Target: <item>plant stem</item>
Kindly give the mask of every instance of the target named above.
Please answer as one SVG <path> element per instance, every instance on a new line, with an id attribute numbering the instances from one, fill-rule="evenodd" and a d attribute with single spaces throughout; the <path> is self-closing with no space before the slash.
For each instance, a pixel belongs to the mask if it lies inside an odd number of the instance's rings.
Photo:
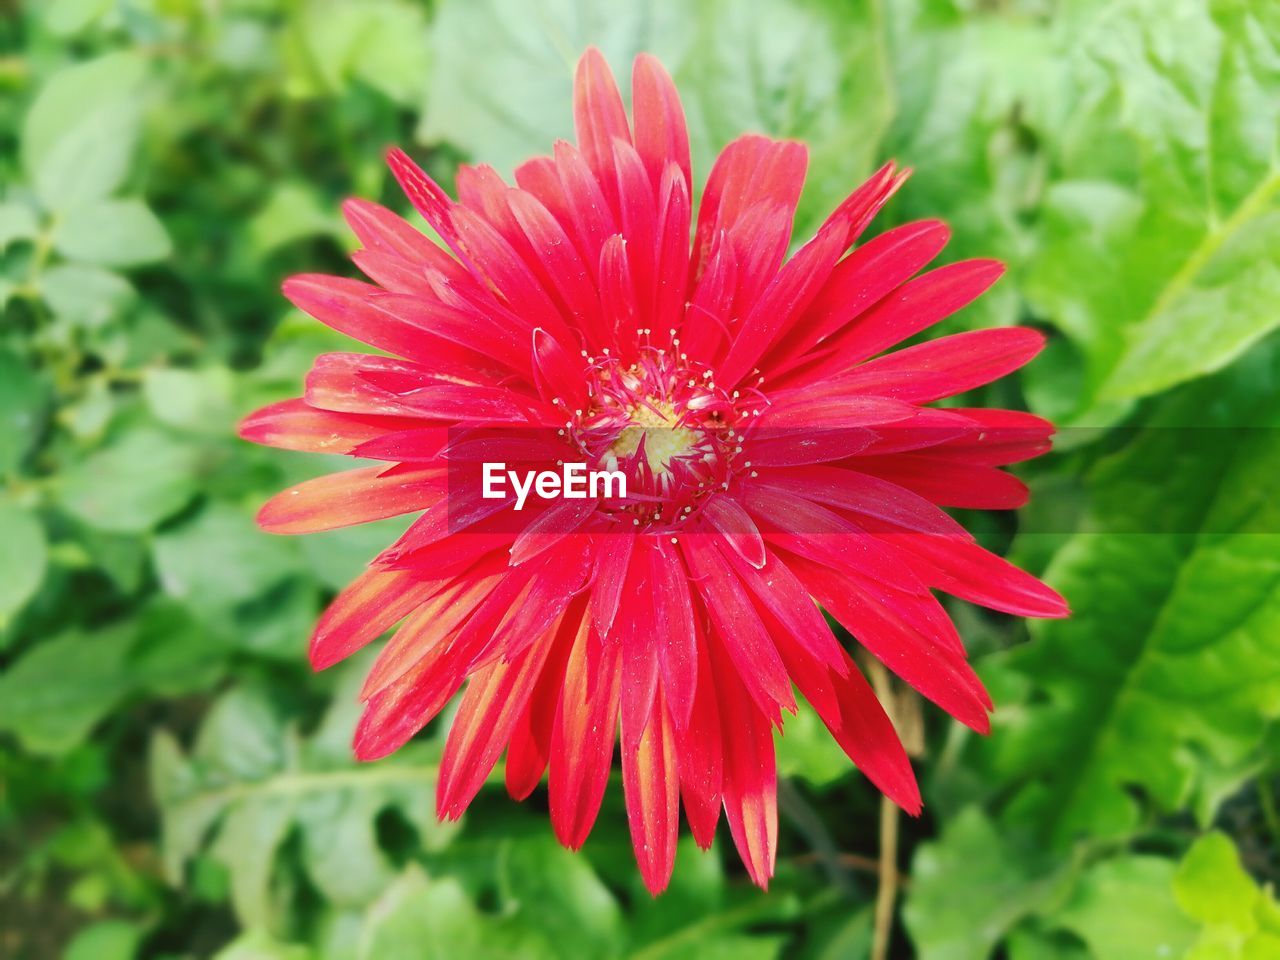
<path id="1" fill-rule="evenodd" d="M 886 960 L 889 952 L 899 881 L 897 861 L 898 845 L 899 808 L 886 796 L 881 795 L 880 803 L 878 881 L 874 915 L 874 923 L 871 960 Z M 892 681 L 887 671 L 879 661 L 870 660 L 868 664 L 871 683 L 876 694 L 894 722 L 898 725 L 897 706 Z"/>

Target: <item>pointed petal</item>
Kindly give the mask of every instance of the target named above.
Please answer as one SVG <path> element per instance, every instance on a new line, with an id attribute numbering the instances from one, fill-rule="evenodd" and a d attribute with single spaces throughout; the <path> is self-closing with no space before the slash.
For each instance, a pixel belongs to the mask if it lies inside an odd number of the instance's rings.
<path id="1" fill-rule="evenodd" d="M 899 399 L 914 403 L 926 403 L 982 386 L 1006 375 L 1026 364 L 1042 350 L 1046 342 L 1043 334 L 1030 328 L 1004 327 L 977 330 L 941 338 L 900 350 L 862 365 L 841 379 L 843 384 L 855 390 Z"/>
<path id="2" fill-rule="evenodd" d="M 471 676 L 450 730 L 441 761 L 436 800 L 438 817 L 457 820 L 478 792 L 510 739 L 516 724 L 523 712 L 554 642 L 557 627 L 553 628 L 510 662 L 498 661 L 482 668 Z"/>
<path id="3" fill-rule="evenodd" d="M 923 534 L 891 533 L 882 535 L 884 539 L 917 558 L 921 573 L 933 586 L 966 600 L 1013 615 L 1026 617 L 1059 618 L 1069 616 L 1068 604 L 1058 593 L 1036 578 L 973 542 L 957 542 Z"/>
<path id="4" fill-rule="evenodd" d="M 576 850 L 585 842 L 595 821 L 607 782 L 613 750 L 619 705 L 620 667 L 617 645 L 603 645 L 591 630 L 585 617 L 566 666 L 564 688 L 558 710 L 552 744 L 549 774 L 549 798 L 551 819 L 557 838 L 568 848 Z"/>
<path id="5" fill-rule="evenodd" d="M 650 54 L 641 53 L 634 59 L 632 81 L 633 119 L 635 144 L 656 189 L 668 164 L 674 163 L 682 174 L 686 192 L 692 184 L 689 139 L 684 113 L 675 85 L 661 63 Z"/>
<path id="6" fill-rule="evenodd" d="M 777 848 L 776 764 L 771 730 L 767 718 L 755 706 L 720 645 L 712 643 L 713 667 L 716 675 L 722 733 L 723 763 L 722 793 L 725 813 L 734 843 L 752 881 L 765 890 L 774 870 Z"/>
<path id="7" fill-rule="evenodd" d="M 599 49 L 590 46 L 579 59 L 574 82 L 574 120 L 578 143 L 584 157 L 616 210 L 618 197 L 613 145 L 616 138 L 631 144 L 631 135 L 622 99 L 608 65 Z"/>
<path id="8" fill-rule="evenodd" d="M 722 737 L 718 701 L 707 639 L 699 620 L 695 618 L 695 635 L 697 650 L 696 690 L 689 719 L 683 731 L 677 730 L 681 795 L 690 829 L 698 845 L 705 851 L 713 841 L 721 805 L 722 759 Z"/>
<path id="9" fill-rule="evenodd" d="M 338 594 L 325 611 L 316 626 L 310 642 L 310 659 L 314 670 L 322 670 L 349 656 L 382 634 L 441 590 L 440 582 L 424 579 L 413 572 L 372 568 L 365 571 Z"/>
<path id="10" fill-rule="evenodd" d="M 730 660 L 763 716 L 780 723 L 780 708 L 795 711 L 795 705 L 786 671 L 773 643 L 755 611 L 740 581 L 706 535 L 691 534 L 680 537 L 680 545 L 716 631 L 726 647 Z"/>
<path id="11" fill-rule="evenodd" d="M 300 397 L 266 406 L 245 417 L 239 425 L 239 435 L 245 440 L 277 448 L 315 453 L 348 454 L 359 445 L 391 432 L 414 428 L 420 425 L 415 419 L 341 413 L 314 408 Z"/>
<path id="12" fill-rule="evenodd" d="M 423 468 L 389 474 L 383 465 L 317 477 L 287 489 L 268 500 L 259 511 L 256 522 L 266 531 L 279 534 L 309 533 L 338 528 L 427 509 L 440 500 L 442 493 L 439 482 L 444 473 L 438 468 Z"/>
<path id="13" fill-rule="evenodd" d="M 631 839 L 642 877 L 649 892 L 655 896 L 667 888 L 674 865 L 678 827 L 679 778 L 673 724 L 666 709 L 663 696 L 660 692 L 655 700 L 643 733 L 634 747 L 624 745 L 622 753 L 623 782 Z"/>
<path id="14" fill-rule="evenodd" d="M 692 711 L 697 681 L 697 657 L 693 604 L 688 581 L 688 574 L 678 551 L 660 538 L 655 538 L 650 554 L 653 571 L 653 626 L 663 688 L 666 692 L 667 709 L 678 730 L 685 729 Z"/>

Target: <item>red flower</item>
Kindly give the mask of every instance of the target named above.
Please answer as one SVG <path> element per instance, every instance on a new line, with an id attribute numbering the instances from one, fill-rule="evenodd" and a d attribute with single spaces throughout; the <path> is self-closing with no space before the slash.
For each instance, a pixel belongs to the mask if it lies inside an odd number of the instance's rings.
<path id="1" fill-rule="evenodd" d="M 404 744 L 466 686 L 443 754 L 437 812 L 459 817 L 505 749 L 508 792 L 524 799 L 547 771 L 555 834 L 572 849 L 585 842 L 599 809 L 620 727 L 623 781 L 633 843 L 646 885 L 656 894 L 668 883 L 676 845 L 679 799 L 697 843 L 710 845 L 722 805 L 736 846 L 754 882 L 766 886 L 777 852 L 773 733 L 798 688 L 860 770 L 910 814 L 922 805 L 909 761 L 880 703 L 812 600 L 816 600 L 894 673 L 964 724 L 986 733 L 991 704 L 934 589 L 1016 616 L 1063 617 L 1066 604 L 1050 588 L 983 549 L 939 507 L 1015 508 L 1026 500 L 1025 486 L 997 468 L 1047 451 L 1052 425 L 1023 412 L 926 406 L 997 379 L 1029 361 L 1043 346 L 1040 333 L 1016 327 L 963 333 L 883 354 L 978 297 L 1003 271 L 997 261 L 967 260 L 915 276 L 943 248 L 949 233 L 940 221 L 911 222 L 849 249 L 906 176 L 888 164 L 846 199 L 807 244 L 786 257 L 807 160 L 803 144 L 746 135 L 727 146 L 710 173 L 693 226 L 689 148 L 682 110 L 670 78 L 651 56 L 635 59 L 631 124 L 603 56 L 591 49 L 578 64 L 574 108 L 578 141 L 521 165 L 511 188 L 488 166 L 461 169 L 456 203 L 400 150 L 388 157 L 399 183 L 449 251 L 376 204 L 351 199 L 344 210 L 363 247 L 352 258 L 375 284 L 312 274 L 289 279 L 285 295 L 318 320 L 394 356 L 335 353 L 317 359 L 302 398 L 270 406 L 244 421 L 245 438 L 289 449 L 348 454 L 382 463 L 302 483 L 267 502 L 258 519 L 270 532 L 302 534 L 422 510 L 422 515 L 325 612 L 311 643 L 316 669 L 338 662 L 402 621 L 368 676 L 354 751 L 368 761 Z M 555 469 L 562 461 L 620 470 L 630 481 L 626 499 L 530 499 L 528 511 L 482 495 L 480 461 Z"/>

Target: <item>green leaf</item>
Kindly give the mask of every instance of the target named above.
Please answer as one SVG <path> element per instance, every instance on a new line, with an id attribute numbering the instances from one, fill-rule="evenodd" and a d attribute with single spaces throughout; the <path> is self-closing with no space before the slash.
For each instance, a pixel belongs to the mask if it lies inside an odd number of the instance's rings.
<path id="1" fill-rule="evenodd" d="M 432 69 L 419 135 L 425 142 L 446 141 L 506 172 L 530 156 L 549 153 L 554 138 L 572 138 L 571 85 L 574 62 L 586 45 L 596 44 L 605 52 L 625 91 L 633 55 L 643 50 L 659 56 L 677 80 L 689 120 L 697 180 L 705 178 L 716 151 L 747 130 L 810 141 L 813 159 L 800 230 L 805 229 L 847 195 L 872 163 L 892 109 L 886 86 L 883 33 L 878 4 L 858 4 L 839 9 L 793 0 L 760 0 L 751 4 L 716 0 L 691 8 L 674 0 L 604 8 L 577 0 L 447 0 L 439 5 L 433 34 Z"/>
<path id="2" fill-rule="evenodd" d="M 39 232 L 39 222 L 35 213 L 29 205 L 17 202 L 0 203 L 0 253 L 15 240 L 35 239 Z"/>
<path id="3" fill-rule="evenodd" d="M 1260 895 L 1257 885 L 1243 869 L 1235 846 L 1226 835 L 1214 832 L 1199 838 L 1188 851 L 1180 865 L 1174 880 L 1174 894 L 1181 909 L 1191 918 L 1205 924 L 1222 924 L 1247 932 L 1256 927 L 1255 912 Z"/>
<path id="4" fill-rule="evenodd" d="M 198 458 L 195 450 L 154 429 L 140 428 L 126 433 L 111 444 L 70 467 L 60 476 L 59 493 L 62 506 L 85 523 L 102 530 L 121 533 L 145 532 L 185 506 L 196 492 Z"/>
<path id="5" fill-rule="evenodd" d="M 127 280 L 118 274 L 100 267 L 73 263 L 61 263 L 42 271 L 37 281 L 40 293 L 55 315 L 76 325 L 92 328 L 101 327 L 120 313 L 134 299 L 135 291 Z"/>
<path id="6" fill-rule="evenodd" d="M 339 0 L 310 0 L 287 38 L 290 92 L 300 96 L 343 94 L 356 79 L 398 102 L 409 105 L 420 97 L 428 74 L 428 35 L 422 9 L 403 0 L 372 0 L 359 4 L 344 3 Z"/>
<path id="7" fill-rule="evenodd" d="M 794 717 L 788 716 L 782 729 L 775 732 L 774 738 L 779 776 L 800 777 L 821 788 L 851 774 L 854 768 L 848 757 L 835 741 L 810 705 L 804 702 Z"/>
<path id="8" fill-rule="evenodd" d="M 44 205 L 52 211 L 67 211 L 108 196 L 121 185 L 129 169 L 140 127 L 140 93 L 148 73 L 146 61 L 134 52 L 116 52 L 62 69 L 43 86 L 27 114 L 21 140 L 23 166 Z"/>
<path id="9" fill-rule="evenodd" d="M 1081 937 L 1088 945 L 1095 960 L 1132 960 L 1139 957 L 1159 958 L 1180 956 L 1190 945 L 1194 937 L 1194 928 L 1178 910 L 1172 895 L 1173 862 L 1159 857 L 1131 855 L 1100 862 L 1084 875 L 1071 901 L 1055 918 L 1057 923 Z"/>
<path id="10" fill-rule="evenodd" d="M 542 931 L 559 952 L 580 956 L 607 956 L 618 942 L 622 933 L 622 916 L 617 902 L 584 858 L 577 856 L 561 847 L 548 833 L 539 837 L 515 840 L 505 845 L 501 855 L 500 884 L 508 910 L 513 910 L 521 926 Z"/>
<path id="11" fill-rule="evenodd" d="M 243 688 L 228 693 L 212 708 L 188 757 L 165 732 L 154 737 L 151 755 L 152 788 L 162 815 L 162 851 L 167 872 L 177 880 L 185 863 L 205 848 L 230 871 L 233 906 L 244 924 L 276 929 L 282 904 L 273 881 L 282 842 L 296 829 L 302 830 L 304 858 L 309 875 L 318 888 L 340 903 L 365 904 L 385 886 L 388 865 L 372 827 L 381 811 L 394 808 L 415 825 L 425 846 L 446 844 L 453 828 L 434 824 L 434 785 L 438 769 L 432 745 L 411 745 L 381 763 L 356 766 L 346 745 L 351 729 L 350 705 L 360 676 L 352 672 L 336 702 L 342 707 L 312 741 L 300 741 L 263 693 Z M 344 747 L 336 751 L 331 744 L 333 724 L 342 724 Z"/>
<path id="12" fill-rule="evenodd" d="M 1070 878 L 1070 866 L 1055 868 L 1028 837 L 1002 831 L 977 808 L 970 807 L 948 820 L 939 839 L 920 846 L 911 867 L 912 886 L 903 910 L 903 919 L 921 960 L 960 960 L 989 956 L 997 944 L 1024 918 L 1044 907 L 1059 891 L 1061 883 Z"/>
<path id="13" fill-rule="evenodd" d="M 1117 3 L 1081 4 L 1057 23 L 1059 78 L 1048 84 L 1055 101 L 1032 117 L 1050 143 L 1056 169 L 1046 200 L 1042 247 L 1035 260 L 1029 293 L 1038 307 L 1074 339 L 1084 355 L 1086 387 L 1079 410 L 1144 396 L 1223 368 L 1280 323 L 1273 306 L 1280 289 L 1280 160 L 1276 132 L 1280 117 L 1280 15 L 1274 5 L 1259 3 L 1202 3 L 1197 0 L 1125 0 Z"/>
<path id="14" fill-rule="evenodd" d="M 233 375 L 226 367 L 212 366 L 199 370 L 154 368 L 147 371 L 143 381 L 143 395 L 152 414 L 161 423 L 186 430 L 225 436 L 234 430 L 235 415 L 232 398 L 235 387 Z"/>
<path id="15" fill-rule="evenodd" d="M 1199 838 L 1187 852 L 1173 879 L 1174 896 L 1183 913 L 1203 926 L 1200 937 L 1187 956 L 1188 960 L 1252 960 L 1280 954 L 1280 909 L 1270 889 L 1264 892 L 1242 867 L 1236 847 L 1225 834 L 1214 832 Z"/>
<path id="16" fill-rule="evenodd" d="M 242 935 L 215 954 L 213 960 L 315 960 L 315 954 L 304 945 L 279 942 L 263 931 L 253 930 Z"/>
<path id="17" fill-rule="evenodd" d="M 34 445 L 42 428 L 49 392 L 44 380 L 27 363 L 8 351 L 0 349 L 0 476 L 16 472 Z"/>
<path id="18" fill-rule="evenodd" d="M 79 931 L 68 946 L 62 960 L 131 960 L 135 957 L 145 931 L 137 924 L 120 920 L 107 920 L 95 923 Z"/>
<path id="19" fill-rule="evenodd" d="M 47 545 L 43 525 L 31 511 L 0 499 L 0 628 L 4 627 L 8 622 L 38 591 L 44 577 L 47 560 Z"/>
<path id="20" fill-rule="evenodd" d="M 953 233 L 943 258 L 994 257 L 1007 261 L 1015 275 L 1005 279 L 954 318 L 944 322 L 945 329 L 1017 323 L 1022 306 L 1016 273 L 1030 248 L 1027 216 L 1043 174 L 1044 157 L 1030 146 L 1021 119 L 1051 85 L 1058 60 L 1044 18 L 1028 13 L 1017 3 L 987 7 L 974 16 L 969 5 L 931 0 L 898 0 L 884 5 L 889 44 L 888 66 L 896 111 L 880 157 L 893 158 L 914 171 L 888 212 L 896 220 L 943 217 Z"/>
<path id="21" fill-rule="evenodd" d="M 332 208 L 324 204 L 312 189 L 300 183 L 284 183 L 274 189 L 266 203 L 254 216 L 249 225 L 250 240 L 258 254 L 266 255 L 281 247 L 298 240 L 321 235 L 342 236 L 342 227 Z"/>
<path id="22" fill-rule="evenodd" d="M 314 575 L 324 585 L 335 590 L 342 589 L 364 570 L 372 559 L 403 534 L 410 521 L 402 516 L 309 535 L 298 540 L 302 555 Z"/>
<path id="23" fill-rule="evenodd" d="M 163 259 L 170 254 L 172 247 L 164 227 L 148 207 L 139 199 L 103 200 L 73 209 L 59 222 L 54 237 L 54 243 L 59 252 L 71 259 L 85 263 L 117 267 L 135 266 Z"/>
<path id="24" fill-rule="evenodd" d="M 410 867 L 388 888 L 373 910 L 359 950 L 360 960 L 449 960 L 453 958 L 485 955 L 485 947 L 495 926 L 486 924 L 457 880 L 451 878 L 429 879 L 418 867 Z"/>
<path id="25" fill-rule="evenodd" d="M 89 633 L 73 631 L 40 643 L 0 675 L 0 729 L 15 733 L 28 750 L 48 754 L 63 754 L 84 740 L 89 732 L 135 685 L 125 661 L 133 639 L 131 630 L 126 625 Z"/>
<path id="26" fill-rule="evenodd" d="M 44 13 L 44 23 L 52 33 L 62 36 L 68 36 L 79 33 L 108 11 L 113 5 L 113 0 L 53 0 Z"/>
<path id="27" fill-rule="evenodd" d="M 1202 822 L 1257 768 L 1269 721 L 1280 715 L 1280 557 L 1275 549 L 1280 510 L 1272 491 L 1280 460 L 1273 387 L 1275 353 L 1265 352 L 1225 373 L 1180 391 L 1120 450 L 1102 459 L 1086 481 L 1093 504 L 1083 532 L 1071 537 L 1045 574 L 1074 606 L 1071 619 L 1033 624 L 1033 642 L 1015 652 L 1008 662 L 1033 682 L 1032 703 L 1020 711 L 997 716 L 998 732 L 980 752 L 993 763 L 989 776 L 1014 792 L 1007 815 L 1064 845 L 1081 835 L 1104 839 L 1128 836 L 1151 814 L 1191 809 Z"/>

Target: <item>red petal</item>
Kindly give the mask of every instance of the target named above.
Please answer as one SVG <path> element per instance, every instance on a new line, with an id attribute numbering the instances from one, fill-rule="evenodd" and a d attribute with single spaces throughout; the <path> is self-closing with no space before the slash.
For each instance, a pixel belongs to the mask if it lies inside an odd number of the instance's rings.
<path id="1" fill-rule="evenodd" d="M 1070 615 L 1066 601 L 1055 591 L 1030 574 L 972 542 L 959 542 L 922 534 L 887 533 L 882 535 L 885 540 L 918 558 L 916 566 L 931 585 L 966 600 L 1016 616 L 1058 618 Z"/>
<path id="2" fill-rule="evenodd" d="M 921 631 L 919 624 L 895 615 L 894 607 L 906 612 L 912 599 L 906 594 L 889 594 L 882 590 L 873 595 L 867 592 L 875 585 L 857 586 L 851 578 L 843 577 L 801 558 L 792 558 L 789 564 L 811 593 L 875 656 L 912 687 L 961 722 L 982 733 L 989 730 L 987 711 L 990 702 L 977 677 L 945 638 Z"/>
<path id="3" fill-rule="evenodd" d="M 663 687 L 669 712 L 679 731 L 687 726 L 695 697 L 697 660 L 693 602 L 689 591 L 688 574 L 678 552 L 661 538 L 655 538 L 650 553 L 653 577 L 653 626 Z"/>
<path id="4" fill-rule="evenodd" d="M 918 403 L 925 403 L 964 392 L 997 380 L 1027 363 L 1043 349 L 1045 342 L 1044 334 L 1029 328 L 1005 327 L 978 330 L 937 339 L 900 350 L 862 365 L 841 379 L 842 384 L 856 390 Z"/>
<path id="5" fill-rule="evenodd" d="M 714 237 L 722 231 L 729 231 L 739 224 L 745 213 L 762 200 L 769 201 L 781 211 L 780 228 L 789 234 L 792 219 L 803 185 L 807 163 L 807 148 L 802 144 L 789 141 L 774 141 L 762 136 L 752 134 L 742 136 L 728 144 L 716 160 L 708 177 L 701 202 L 694 245 L 695 263 L 704 265 L 710 253 Z M 773 277 L 771 271 L 761 282 L 766 282 Z"/>
<path id="6" fill-rule="evenodd" d="M 363 573 L 342 590 L 330 604 L 316 625 L 310 644 L 310 660 L 314 669 L 322 670 L 346 658 L 388 630 L 404 617 L 428 601 L 441 590 L 440 582 L 424 579 L 414 573 L 373 568 Z"/>
<path id="7" fill-rule="evenodd" d="M 579 609 L 571 608 L 566 614 L 542 673 L 514 731 L 509 745 L 505 767 L 505 779 L 508 792 L 516 800 L 524 800 L 537 785 L 548 764 L 556 715 L 565 678 L 566 665 L 585 612 L 585 606 Z"/>
<path id="8" fill-rule="evenodd" d="M 678 827 L 678 768 L 673 725 L 666 709 L 663 696 L 659 693 L 638 743 L 633 747 L 623 746 L 622 757 L 623 783 L 632 843 L 643 880 L 650 893 L 655 896 L 664 890 L 669 882 L 674 865 Z"/>
<path id="9" fill-rule="evenodd" d="M 376 466 L 317 477 L 287 489 L 268 500 L 259 511 L 257 521 L 262 528 L 272 533 L 285 534 L 309 533 L 338 528 L 427 509 L 440 500 L 442 493 L 439 482 L 444 473 L 438 468 L 426 468 L 388 474 L 384 466 Z"/>
<path id="10" fill-rule="evenodd" d="M 510 662 L 495 662 L 471 675 L 449 733 L 441 761 L 436 800 L 438 817 L 457 820 L 476 795 L 510 739 L 516 724 L 523 712 L 555 640 L 554 628 Z"/>
<path id="11" fill-rule="evenodd" d="M 681 793 L 687 819 L 695 841 L 704 850 L 710 847 L 714 837 L 721 804 L 722 758 L 721 728 L 715 676 L 712 671 L 706 634 L 695 618 L 695 637 L 697 648 L 696 690 L 688 723 L 683 731 L 677 731 Z"/>
<path id="12" fill-rule="evenodd" d="M 722 536 L 731 549 L 751 566 L 757 569 L 765 565 L 765 549 L 763 540 L 758 529 L 747 513 L 736 500 L 728 496 L 713 495 L 703 502 L 702 514 Z"/>
<path id="13" fill-rule="evenodd" d="M 622 99 L 608 65 L 599 49 L 590 46 L 578 61 L 574 85 L 574 117 L 576 134 L 583 156 L 616 210 L 618 197 L 615 175 L 614 141 L 619 138 L 630 145 L 631 135 Z"/>
<path id="14" fill-rule="evenodd" d="M 691 534 L 680 537 L 680 545 L 711 618 L 743 683 L 763 715 L 780 724 L 779 707 L 794 711 L 795 705 L 786 671 L 773 643 L 755 611 L 741 583 L 705 534 Z"/>
<path id="15" fill-rule="evenodd" d="M 766 890 L 775 865 L 777 845 L 776 767 L 772 735 L 767 718 L 755 707 L 719 644 L 712 643 L 713 667 L 716 675 L 722 733 L 723 759 L 722 793 L 725 812 L 734 843 L 753 882 Z"/>
<path id="16" fill-rule="evenodd" d="M 359 445 L 391 432 L 415 428 L 421 424 L 415 419 L 340 413 L 311 407 L 301 397 L 266 406 L 249 415 L 239 424 L 239 435 L 245 440 L 278 448 L 314 453 L 347 454 Z"/>
<path id="17" fill-rule="evenodd" d="M 825 285 L 801 321 L 769 356 L 770 364 L 780 372 L 790 368 L 810 349 L 826 340 L 864 311 L 896 289 L 940 253 L 950 236 L 947 226 L 940 221 L 921 221 L 903 225 L 881 234 L 856 249 L 835 267 Z"/>
<path id="18" fill-rule="evenodd" d="M 932 502 L 903 487 L 878 477 L 848 469 L 819 465 L 761 471 L 759 485 L 880 520 L 899 528 L 969 540 L 973 537 L 961 525 Z"/>
<path id="19" fill-rule="evenodd" d="M 824 373 L 833 375 L 853 367 L 958 311 L 984 293 L 1004 272 L 1004 264 L 993 260 L 969 260 L 943 266 L 906 283 L 858 318 L 856 322 L 824 343 L 835 352 L 834 360 L 824 365 Z"/>
<path id="20" fill-rule="evenodd" d="M 564 688 L 558 710 L 552 744 L 549 775 L 549 803 L 553 827 L 560 842 L 570 849 L 579 849 L 587 838 L 596 818 L 609 775 L 618 716 L 620 671 L 617 645 L 603 645 L 589 628 L 589 619 L 585 617 L 566 666 Z"/>
<path id="21" fill-rule="evenodd" d="M 692 183 L 689 139 L 683 109 L 675 86 L 662 64 L 652 55 L 641 53 L 634 59 L 632 81 L 633 121 L 636 148 L 642 158 L 655 188 L 659 186 L 667 166 L 674 163 L 683 175 L 686 193 Z"/>
<path id="22" fill-rule="evenodd" d="M 974 509 L 1015 509 L 1025 504 L 1029 495 L 1026 485 L 1016 477 L 995 468 L 925 453 L 909 453 L 886 456 L 865 456 L 858 459 L 857 466 L 861 470 L 908 489 L 943 507 Z"/>
<path id="23" fill-rule="evenodd" d="M 810 305 L 830 275 L 833 267 L 847 246 L 844 240 L 844 231 L 833 226 L 825 229 L 803 247 L 784 265 L 745 318 L 735 337 L 728 354 L 718 368 L 717 379 L 725 389 L 736 385 L 757 364 L 768 349 L 798 318 Z"/>

